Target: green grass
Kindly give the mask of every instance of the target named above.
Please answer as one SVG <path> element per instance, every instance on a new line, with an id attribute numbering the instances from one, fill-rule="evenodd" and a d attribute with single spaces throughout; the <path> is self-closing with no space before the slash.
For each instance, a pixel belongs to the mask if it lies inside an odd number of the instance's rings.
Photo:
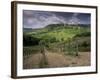
<path id="1" fill-rule="evenodd" d="M 68 38 L 72 38 L 77 34 L 84 32 L 88 32 L 89 30 L 84 28 L 78 29 L 68 28 L 70 29 L 64 28 L 63 30 L 63 28 L 51 30 L 49 32 L 48 30 L 44 28 L 45 29 L 39 30 L 38 29 L 35 33 L 33 32 L 27 34 L 34 36 L 32 37 L 36 37 L 42 39 L 49 39 L 53 37 L 56 38 L 57 41 L 61 41 L 63 38 L 64 41 L 68 39 Z"/>

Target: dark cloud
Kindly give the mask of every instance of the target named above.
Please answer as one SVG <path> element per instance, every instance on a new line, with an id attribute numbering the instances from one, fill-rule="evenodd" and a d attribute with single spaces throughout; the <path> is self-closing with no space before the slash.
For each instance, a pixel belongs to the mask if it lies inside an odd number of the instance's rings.
<path id="1" fill-rule="evenodd" d="M 31 28 L 41 28 L 46 26 L 50 24 L 55 24 L 59 23 L 60 25 L 60 23 L 67 24 L 90 24 L 90 14 L 86 13 L 80 13 L 66 12 L 56 12 L 42 11 L 28 10 L 23 10 L 23 23 L 24 27 Z"/>

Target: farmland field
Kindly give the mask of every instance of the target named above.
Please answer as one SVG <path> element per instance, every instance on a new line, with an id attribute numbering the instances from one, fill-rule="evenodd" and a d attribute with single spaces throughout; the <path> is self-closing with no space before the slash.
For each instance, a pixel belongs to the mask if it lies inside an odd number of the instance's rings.
<path id="1" fill-rule="evenodd" d="M 90 25 L 71 25 L 55 24 L 51 24 L 43 28 L 33 29 L 27 30 L 27 27 L 26 29 L 22 29 L 24 30 L 23 35 L 23 68 L 25 69 L 40 68 L 44 68 L 61 67 L 66 67 L 85 66 L 89 66 L 90 64 L 90 59 L 91 51 L 90 53 L 91 45 L 91 38 Z"/>

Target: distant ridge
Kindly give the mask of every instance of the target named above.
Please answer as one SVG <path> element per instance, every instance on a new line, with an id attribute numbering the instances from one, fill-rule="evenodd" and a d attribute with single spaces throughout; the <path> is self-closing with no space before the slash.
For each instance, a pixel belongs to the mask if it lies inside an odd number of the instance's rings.
<path id="1" fill-rule="evenodd" d="M 61 28 L 66 27 L 67 29 L 67 26 L 74 27 L 78 27 L 76 26 L 80 27 L 78 26 L 83 27 L 90 27 L 90 24 L 76 24 L 78 25 L 74 24 L 69 24 L 71 25 L 67 24 L 50 24 L 42 28 L 23 28 L 24 33 L 25 32 L 34 31 L 32 30 L 37 30 L 45 28 L 59 28 L 60 27 Z"/>

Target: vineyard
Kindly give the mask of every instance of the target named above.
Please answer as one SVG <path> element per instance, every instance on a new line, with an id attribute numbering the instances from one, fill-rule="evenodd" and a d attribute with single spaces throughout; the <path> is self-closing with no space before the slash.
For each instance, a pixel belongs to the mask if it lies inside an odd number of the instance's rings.
<path id="1" fill-rule="evenodd" d="M 38 62 L 37 67 L 36 66 L 36 64 L 32 62 L 32 64 L 33 64 L 35 65 L 31 65 L 31 68 L 41 68 L 50 67 L 49 62 L 48 64 L 47 56 L 50 54 L 55 55 L 52 53 L 55 53 L 59 55 L 62 55 L 66 57 L 68 56 L 72 57 L 73 55 L 73 59 L 80 56 L 81 55 L 83 55 L 83 53 L 89 52 L 90 54 L 91 42 L 90 40 L 91 36 L 90 27 L 88 26 L 84 27 L 76 25 L 68 26 L 67 24 L 66 26 L 58 25 L 60 26 L 56 25 L 48 25 L 47 27 L 30 31 L 28 32 L 29 31 L 24 32 L 23 37 L 23 52 L 24 62 L 28 60 L 30 57 L 31 56 L 38 54 L 40 54 L 40 57 L 42 57 L 40 61 Z M 30 68 L 25 66 L 26 65 L 29 63 L 25 64 L 24 64 L 24 68 Z M 67 66 L 65 65 L 69 66 L 68 65 L 67 63 L 63 63 L 65 64 L 61 66 Z M 56 67 L 57 65 L 53 66 L 51 67 Z M 60 67 L 60 64 L 57 66 Z M 83 67 L 85 65 L 84 63 Z M 80 54 L 81 52 L 82 54 Z"/>

